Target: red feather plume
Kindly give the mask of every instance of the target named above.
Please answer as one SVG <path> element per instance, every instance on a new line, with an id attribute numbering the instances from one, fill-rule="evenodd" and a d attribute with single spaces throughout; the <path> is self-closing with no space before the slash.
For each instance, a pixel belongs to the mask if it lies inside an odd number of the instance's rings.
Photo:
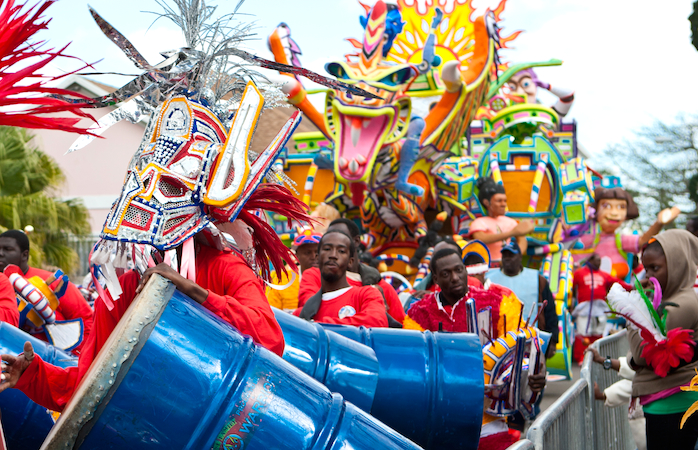
<path id="1" fill-rule="evenodd" d="M 39 129 L 54 129 L 83 134 L 93 134 L 76 124 L 83 118 L 88 118 L 95 122 L 93 117 L 81 110 L 79 106 L 55 97 L 56 95 L 77 97 L 88 100 L 89 98 L 68 90 L 48 87 L 46 82 L 55 81 L 78 71 L 76 71 L 53 77 L 41 75 L 37 72 L 58 57 L 71 57 L 63 53 L 67 46 L 57 51 L 40 49 L 46 41 L 30 42 L 32 37 L 41 30 L 46 29 L 50 19 L 43 19 L 42 14 L 56 0 L 47 0 L 24 11 L 26 4 L 16 5 L 14 0 L 0 0 L 0 125 Z M 29 62 L 33 58 L 39 58 L 37 62 L 17 70 L 13 70 L 17 65 Z M 73 117 L 57 117 L 44 115 L 67 112 Z"/>
<path id="2" fill-rule="evenodd" d="M 256 262 L 265 279 L 269 280 L 269 262 L 278 274 L 287 273 L 284 261 L 292 268 L 296 267 L 295 255 L 283 243 L 273 228 L 264 221 L 249 211 L 259 209 L 283 215 L 288 218 L 289 226 L 292 221 L 305 222 L 312 222 L 307 212 L 307 205 L 294 197 L 286 187 L 274 184 L 262 183 L 251 195 L 237 217 L 253 229 L 253 242 L 256 253 Z"/>

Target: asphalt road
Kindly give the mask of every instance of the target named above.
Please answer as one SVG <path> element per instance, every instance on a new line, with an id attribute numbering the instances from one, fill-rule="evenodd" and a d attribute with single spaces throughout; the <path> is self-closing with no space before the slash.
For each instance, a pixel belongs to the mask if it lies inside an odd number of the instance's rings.
<path id="1" fill-rule="evenodd" d="M 573 366 L 573 379 L 568 381 L 548 381 L 546 386 L 541 404 L 541 411 L 545 410 L 571 386 L 580 376 L 580 371 L 581 367 L 576 362 Z"/>

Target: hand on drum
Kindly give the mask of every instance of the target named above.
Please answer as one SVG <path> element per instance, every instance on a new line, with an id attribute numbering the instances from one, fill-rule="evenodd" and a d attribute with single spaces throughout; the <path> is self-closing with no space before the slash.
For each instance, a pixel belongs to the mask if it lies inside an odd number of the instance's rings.
<path id="1" fill-rule="evenodd" d="M 201 304 L 205 302 L 208 296 L 208 291 L 199 286 L 193 281 L 186 279 L 168 265 L 164 263 L 160 263 L 154 267 L 148 268 L 143 274 L 136 290 L 137 295 L 143 289 L 152 275 L 157 274 L 171 281 L 177 289 L 194 300 Z"/>
<path id="2" fill-rule="evenodd" d="M 17 356 L 8 355 L 6 354 L 0 355 L 0 359 L 2 359 L 0 366 L 2 373 L 0 377 L 0 392 L 13 387 L 16 385 L 20 377 L 31 363 L 34 359 L 35 354 L 32 346 L 30 342 L 25 342 L 24 347 L 24 353 Z"/>
<path id="3" fill-rule="evenodd" d="M 546 359 L 550 359 L 550 358 L 554 357 L 557 351 L 556 347 L 556 343 L 552 342 L 550 342 L 546 350 L 546 356 L 545 354 Z"/>

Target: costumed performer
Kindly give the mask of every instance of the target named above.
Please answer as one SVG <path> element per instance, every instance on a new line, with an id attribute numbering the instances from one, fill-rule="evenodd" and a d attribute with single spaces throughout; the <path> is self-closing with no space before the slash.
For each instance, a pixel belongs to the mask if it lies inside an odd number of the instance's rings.
<path id="1" fill-rule="evenodd" d="M 680 212 L 678 208 L 665 209 L 659 213 L 655 222 L 648 230 L 641 235 L 620 233 L 619 229 L 625 220 L 631 220 L 639 217 L 639 210 L 631 195 L 621 187 L 608 188 L 600 187 L 595 190 L 594 221 L 591 232 L 582 235 L 580 241 L 584 247 L 584 251 L 574 251 L 576 262 L 583 263 L 585 258 L 577 259 L 577 255 L 596 253 L 601 259 L 600 269 L 617 278 L 630 282 L 627 278 L 632 266 L 632 254 L 637 254 L 650 238 L 661 230 L 663 226 L 674 221 Z"/>
<path id="2" fill-rule="evenodd" d="M 202 24 L 199 30 L 186 29 L 188 47 L 175 52 L 159 67 L 157 77 L 146 73 L 138 77 L 138 86 L 150 92 L 135 104 L 125 104 L 98 126 L 102 129 L 127 117 L 138 119 L 131 108 L 147 114 L 154 110 L 141 143 L 129 166 L 121 196 L 114 203 L 91 256 L 93 278 L 100 297 L 96 303 L 94 327 L 83 347 L 77 367 L 63 369 L 46 363 L 34 353 L 30 343 L 25 343 L 24 353 L 18 356 L 3 355 L 1 390 L 16 386 L 37 403 L 53 411 L 62 411 L 91 364 L 132 301 L 151 276 L 156 273 L 172 281 L 178 289 L 261 345 L 281 356 L 284 345 L 282 332 L 266 299 L 257 271 L 268 279 L 270 262 L 279 274 L 284 271 L 284 261 L 293 268 L 295 259 L 272 228 L 257 215 L 259 209 L 282 214 L 291 221 L 307 223 L 306 205 L 298 200 L 282 185 L 261 183 L 300 120 L 300 113 L 294 113 L 268 147 L 260 154 L 248 151 L 252 135 L 264 105 L 264 97 L 250 78 L 256 72 L 224 64 L 232 53 L 260 64 L 260 60 L 231 46 L 239 43 L 247 33 L 247 28 L 225 28 L 230 35 L 216 37 L 225 43 L 215 47 L 207 30 L 221 23 Z M 108 96 L 79 103 L 84 107 L 99 107 L 134 96 L 132 81 Z M 141 67 L 153 68 L 121 34 L 114 42 Z M 92 9 L 91 15 L 109 36 L 119 33 Z M 229 224 L 220 228 L 232 235 L 235 246 L 231 249 L 215 224 Z M 88 144 L 90 139 L 78 139 L 71 149 L 76 149 Z M 180 12 L 184 17 L 192 9 L 182 2 Z M 127 270 L 131 263 L 136 267 L 117 277 L 117 270 Z M 344 87 L 329 79 L 332 86 Z M 217 50 L 209 55 L 205 48 Z M 229 15 L 220 19 L 227 23 Z"/>
<path id="3" fill-rule="evenodd" d="M 291 274 L 294 280 L 291 280 L 288 273 L 279 275 L 274 271 L 271 276 L 271 284 L 266 287 L 266 295 L 270 306 L 289 312 L 291 312 L 298 307 L 298 297 L 301 280 L 303 273 L 310 268 L 317 268 L 318 245 L 322 235 L 307 229 L 298 234 L 294 240 L 292 247 L 298 262 L 299 274 Z"/>
<path id="4" fill-rule="evenodd" d="M 306 320 L 324 323 L 371 327 L 388 327 L 388 320 L 386 310 L 382 296 L 375 286 L 353 286 L 348 283 L 347 276 L 347 269 L 357 257 L 355 244 L 352 238 L 342 231 L 330 227 L 322 237 L 319 247 L 319 270 L 321 274 L 321 289 L 308 299 L 304 306 L 297 309 L 293 314 Z"/>
<path id="5" fill-rule="evenodd" d="M 473 239 L 479 240 L 487 245 L 493 261 L 501 261 L 501 246 L 510 238 L 516 238 L 521 249 L 525 253 L 527 246 L 526 235 L 532 232 L 534 228 L 533 222 L 526 219 L 519 222 L 512 218 L 506 216 L 507 208 L 506 192 L 503 185 L 496 183 L 490 176 L 477 179 L 477 186 L 479 190 L 478 196 L 480 203 L 487 211 L 487 216 L 477 218 L 470 223 L 469 236 Z"/>
<path id="6" fill-rule="evenodd" d="M 489 336 L 494 339 L 518 328 L 522 305 L 515 295 L 505 288 L 494 285 L 488 290 L 468 286 L 467 270 L 461 258 L 461 253 L 457 250 L 449 247 L 437 251 L 433 256 L 431 262 L 431 270 L 436 284 L 440 287 L 440 291 L 426 296 L 414 304 L 410 309 L 404 323 L 406 329 L 455 332 L 469 332 L 465 303 L 469 297 L 475 299 L 477 310 L 491 307 L 495 336 Z M 516 440 L 509 432 L 505 419 L 484 413 L 480 438 L 479 449 L 486 450 L 503 450 L 513 444 Z M 528 382 L 532 392 L 541 392 L 546 383 L 546 373 L 543 369 L 539 374 L 529 375 Z M 486 396 L 485 406 L 489 405 L 489 400 Z"/>
<path id="7" fill-rule="evenodd" d="M 21 230 L 8 230 L 0 234 L 0 271 L 4 271 L 9 264 L 19 267 L 22 276 L 28 279 L 36 276 L 45 281 L 50 278 L 54 279 L 54 273 L 29 266 L 30 241 L 27 235 Z M 83 325 L 83 343 L 92 330 L 93 322 L 93 311 L 80 291 L 72 282 L 68 282 L 65 292 L 60 298 L 60 302 L 55 311 L 57 321 L 80 319 Z M 26 321 L 23 329 L 42 341 L 48 341 L 45 331 L 34 327 L 30 321 Z M 56 280 L 48 286 L 53 289 L 60 281 Z M 81 344 L 72 352 L 79 353 L 81 348 Z"/>
<path id="8" fill-rule="evenodd" d="M 374 268 L 360 262 L 358 256 L 350 260 L 346 276 L 348 283 L 352 286 L 368 286 L 373 285 L 379 287 L 385 303 L 390 326 L 394 328 L 400 328 L 405 316 L 402 304 L 394 288 L 380 277 L 380 273 Z M 299 307 L 304 306 L 307 300 L 321 289 L 321 273 L 319 268 L 310 268 L 302 279 L 299 291 Z M 350 236 L 356 249 L 361 245 L 361 235 L 359 227 L 354 221 L 344 218 L 339 218 L 330 223 L 327 231 L 337 230 Z"/>
<path id="9" fill-rule="evenodd" d="M 575 338 L 573 346 L 573 359 L 581 363 L 585 351 L 589 345 L 603 336 L 606 330 L 608 307 L 605 300 L 608 292 L 614 283 L 619 283 L 626 290 L 633 290 L 632 286 L 600 270 L 601 261 L 598 255 L 592 254 L 583 267 L 576 270 L 573 275 L 573 287 L 576 294 L 577 304 L 571 314 L 575 319 Z"/>
<path id="10" fill-rule="evenodd" d="M 613 310 L 627 318 L 634 326 L 629 327 L 628 338 L 630 344 L 629 365 L 636 372 L 633 380 L 632 395 L 639 398 L 644 410 L 648 450 L 667 449 L 693 449 L 698 439 L 698 416 L 692 415 L 680 430 L 679 425 L 684 414 L 698 398 L 698 392 L 684 391 L 680 387 L 689 385 L 698 368 L 695 343 L 698 330 L 698 299 L 693 289 L 694 275 L 698 267 L 698 239 L 687 231 L 675 229 L 658 234 L 643 250 L 642 261 L 646 271 L 646 279 L 654 284 L 654 300 L 638 298 L 645 292 L 632 291 L 628 293 L 618 284 L 614 285 L 608 295 L 609 304 Z"/>

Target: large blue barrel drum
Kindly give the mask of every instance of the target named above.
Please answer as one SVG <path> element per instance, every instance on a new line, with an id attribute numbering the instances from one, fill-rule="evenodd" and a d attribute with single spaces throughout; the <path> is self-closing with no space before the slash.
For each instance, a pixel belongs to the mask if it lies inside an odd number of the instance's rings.
<path id="1" fill-rule="evenodd" d="M 276 316 L 283 330 L 286 343 L 284 358 L 301 368 L 297 359 L 288 358 L 287 354 L 300 354 L 310 357 L 315 353 L 312 349 L 326 347 L 322 331 L 310 332 L 309 327 L 327 330 L 327 335 L 332 336 L 334 332 L 374 349 L 379 364 L 378 381 L 371 411 L 372 415 L 425 448 L 477 449 L 483 412 L 484 389 L 482 347 L 477 335 L 469 333 L 436 333 L 397 329 L 356 327 L 313 323 L 306 322 L 275 309 Z"/>
<path id="2" fill-rule="evenodd" d="M 269 351 L 256 345 L 252 341 L 179 292 L 163 278 L 154 275 L 133 303 L 94 362 L 42 447 L 48 449 L 215 449 L 414 449 L 419 447 L 356 407 Z"/>
<path id="3" fill-rule="evenodd" d="M 45 438 L 54 424 L 56 414 L 36 404 L 20 391 L 15 389 L 9 389 L 0 394 L 0 411 L 2 415 L 2 425 L 9 450 L 38 450 Z M 22 352 L 24 343 L 29 340 L 32 344 L 35 352 L 45 361 L 61 367 L 77 366 L 77 359 L 74 355 L 54 347 L 38 339 L 7 323 L 0 322 L 0 354 L 9 354 L 16 355 Z"/>
<path id="4" fill-rule="evenodd" d="M 285 346 L 283 359 L 326 386 L 331 391 L 341 394 L 345 399 L 367 412 L 371 411 L 379 376 L 379 364 L 374 351 L 369 347 L 299 318 L 274 308 L 275 315 L 284 332 Z"/>
<path id="5" fill-rule="evenodd" d="M 373 348 L 379 362 L 379 378 L 371 414 L 405 436 L 427 449 L 477 449 L 482 421 L 484 397 L 484 376 L 482 348 L 478 335 L 471 333 L 437 333 L 385 328 L 371 328 L 322 324 L 325 328 Z"/>

